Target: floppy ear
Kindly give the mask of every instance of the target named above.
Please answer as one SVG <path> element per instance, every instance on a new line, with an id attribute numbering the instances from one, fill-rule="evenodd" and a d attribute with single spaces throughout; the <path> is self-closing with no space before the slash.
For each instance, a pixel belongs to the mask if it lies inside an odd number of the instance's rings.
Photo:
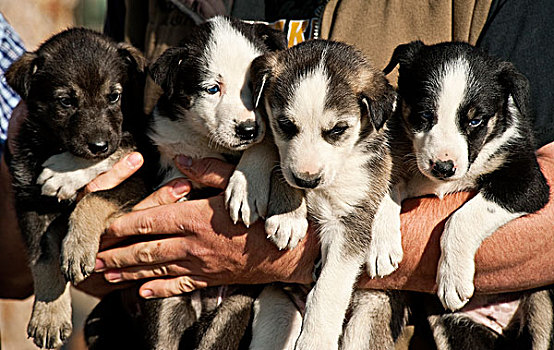
<path id="1" fill-rule="evenodd" d="M 168 48 L 149 68 L 149 72 L 155 83 L 159 85 L 170 98 L 173 96 L 175 83 L 180 66 L 185 58 L 185 48 Z"/>
<path id="2" fill-rule="evenodd" d="M 275 61 L 275 53 L 267 53 L 267 54 L 260 56 L 253 60 L 251 64 L 250 71 L 250 78 L 252 82 L 253 87 L 253 91 L 254 107 L 258 109 L 258 107 L 262 101 L 264 91 L 272 76 L 272 67 Z"/>
<path id="3" fill-rule="evenodd" d="M 131 67 L 133 67 L 136 72 L 140 73 L 144 73 L 147 65 L 146 59 L 140 50 L 131 45 L 127 43 L 118 43 L 118 51 L 120 55 L 124 58 L 126 63 Z"/>
<path id="4" fill-rule="evenodd" d="M 530 85 L 528 79 L 523 74 L 518 71 L 512 63 L 508 62 L 502 62 L 500 66 L 500 70 L 498 75 L 500 83 L 513 98 L 514 102 L 521 113 L 526 116 L 530 113 L 529 107 L 530 95 Z"/>
<path id="5" fill-rule="evenodd" d="M 407 44 L 403 44 L 396 47 L 388 64 L 383 70 L 384 74 L 389 74 L 398 64 L 402 65 L 406 64 L 410 64 L 421 48 L 425 46 L 423 42 L 418 40 L 419 41 L 413 41 Z"/>
<path id="6" fill-rule="evenodd" d="M 11 88 L 20 95 L 23 99 L 27 98 L 30 88 L 30 84 L 31 78 L 38 68 L 40 61 L 36 53 L 26 52 L 16 61 L 9 67 L 5 74 L 6 79 Z"/>
<path id="7" fill-rule="evenodd" d="M 367 116 L 374 128 L 378 130 L 382 128 L 387 120 L 392 116 L 396 108 L 397 100 L 397 94 L 393 88 L 390 85 L 384 76 L 375 76 L 375 82 L 362 92 L 359 98 L 360 107 L 362 112 L 362 117 Z"/>
<path id="8" fill-rule="evenodd" d="M 286 36 L 283 31 L 277 30 L 270 27 L 264 24 L 254 24 L 255 31 L 257 36 L 261 38 L 267 47 L 269 51 L 274 51 L 283 50 L 287 48 L 288 44 Z"/>

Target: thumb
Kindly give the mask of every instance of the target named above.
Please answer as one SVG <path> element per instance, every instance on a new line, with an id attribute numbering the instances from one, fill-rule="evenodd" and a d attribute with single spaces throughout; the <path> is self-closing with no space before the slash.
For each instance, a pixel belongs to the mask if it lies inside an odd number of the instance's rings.
<path id="1" fill-rule="evenodd" d="M 228 163 L 215 158 L 209 158 L 193 159 L 184 155 L 180 155 L 175 158 L 176 167 L 191 180 L 202 184 L 206 186 L 220 189 L 224 189 L 228 186 L 229 179 L 235 169 L 234 165 Z"/>

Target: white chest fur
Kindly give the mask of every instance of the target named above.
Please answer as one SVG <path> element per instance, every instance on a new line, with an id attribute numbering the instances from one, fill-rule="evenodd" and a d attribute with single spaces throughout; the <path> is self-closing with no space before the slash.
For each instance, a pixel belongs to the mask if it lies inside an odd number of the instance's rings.
<path id="1" fill-rule="evenodd" d="M 193 130 L 184 122 L 178 119 L 173 120 L 159 115 L 156 109 L 153 115 L 153 122 L 150 131 L 148 135 L 160 152 L 160 168 L 167 172 L 161 184 L 166 183 L 171 180 L 178 177 L 183 177 L 183 174 L 175 167 L 174 158 L 178 155 L 185 155 L 194 158 L 204 158 L 209 157 L 224 160 L 223 154 L 223 149 L 216 148 L 209 138 Z"/>

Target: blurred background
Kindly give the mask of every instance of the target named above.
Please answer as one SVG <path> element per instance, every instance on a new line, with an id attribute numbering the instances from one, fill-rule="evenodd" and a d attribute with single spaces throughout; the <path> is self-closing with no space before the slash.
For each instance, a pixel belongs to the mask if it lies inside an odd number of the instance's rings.
<path id="1" fill-rule="evenodd" d="M 69 27 L 78 26 L 83 26 L 102 31 L 107 5 L 107 0 L 0 0 L 0 11 L 20 36 L 23 41 L 27 51 L 34 51 L 45 39 L 58 32 Z M 38 349 L 27 337 L 26 333 L 27 323 L 30 317 L 33 297 L 22 301 L 0 299 L 0 350 L 34 350 Z M 82 333 L 83 322 L 98 300 L 73 289 L 74 331 L 72 337 L 62 349 L 67 350 L 86 349 Z"/>

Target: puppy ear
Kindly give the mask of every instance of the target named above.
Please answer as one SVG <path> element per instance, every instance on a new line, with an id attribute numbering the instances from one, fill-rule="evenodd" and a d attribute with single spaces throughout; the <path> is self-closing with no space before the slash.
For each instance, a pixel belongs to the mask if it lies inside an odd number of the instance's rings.
<path id="1" fill-rule="evenodd" d="M 272 68 L 275 61 L 275 53 L 267 53 L 267 54 L 260 56 L 253 60 L 251 64 L 250 71 L 250 78 L 252 82 L 253 88 L 254 107 L 257 108 L 262 100 L 262 96 L 267 85 L 272 75 Z"/>
<path id="2" fill-rule="evenodd" d="M 185 58 L 185 48 L 168 48 L 149 68 L 149 72 L 155 83 L 159 85 L 169 97 L 173 96 L 175 83 L 180 66 Z"/>
<path id="3" fill-rule="evenodd" d="M 367 116 L 375 129 L 378 130 L 382 128 L 387 120 L 392 116 L 396 108 L 397 100 L 397 94 L 393 88 L 390 85 L 384 76 L 377 75 L 375 78 L 375 82 L 369 86 L 369 88 L 362 92 L 359 98 L 359 102 L 362 114 L 362 117 Z"/>
<path id="4" fill-rule="evenodd" d="M 516 106 L 523 115 L 527 116 L 530 112 L 529 108 L 530 98 L 530 85 L 528 79 L 523 74 L 518 71 L 512 63 L 508 62 L 502 62 L 500 66 L 500 70 L 498 75 L 500 83 L 506 90 L 508 94 L 512 97 Z"/>
<path id="5" fill-rule="evenodd" d="M 424 42 L 417 40 L 419 41 L 414 41 L 407 44 L 403 44 L 396 47 L 388 64 L 383 70 L 384 74 L 389 74 L 398 64 L 402 65 L 406 64 L 410 64 L 421 48 L 425 46 Z"/>
<path id="6" fill-rule="evenodd" d="M 16 92 L 24 99 L 26 99 L 29 93 L 31 77 L 38 69 L 40 62 L 36 53 L 26 52 L 16 61 L 9 67 L 5 74 L 6 79 L 11 88 Z"/>
<path id="7" fill-rule="evenodd" d="M 125 59 L 125 61 L 139 73 L 144 73 L 147 65 L 146 59 L 140 50 L 131 45 L 127 43 L 118 43 L 118 51 L 120 55 Z"/>
<path id="8" fill-rule="evenodd" d="M 255 24 L 254 28 L 256 35 L 262 39 L 269 51 L 274 51 L 283 50 L 287 48 L 288 44 L 286 36 L 282 31 L 274 29 L 264 24 Z"/>

